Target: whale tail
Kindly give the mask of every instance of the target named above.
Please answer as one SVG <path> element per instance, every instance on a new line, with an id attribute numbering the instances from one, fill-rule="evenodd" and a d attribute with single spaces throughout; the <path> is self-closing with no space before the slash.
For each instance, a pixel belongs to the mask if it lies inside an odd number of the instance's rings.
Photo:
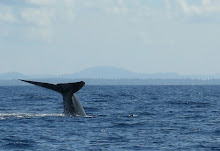
<path id="1" fill-rule="evenodd" d="M 63 97 L 64 110 L 64 114 L 70 116 L 86 116 L 86 114 L 79 100 L 74 93 L 80 90 L 85 84 L 85 82 L 81 81 L 82 82 L 69 83 L 51 84 L 49 83 L 39 82 L 24 80 L 19 79 L 19 80 L 42 87 L 53 90 L 54 91 L 61 93 Z"/>
<path id="2" fill-rule="evenodd" d="M 73 94 L 81 89 L 85 84 L 86 83 L 82 81 L 73 83 L 67 83 L 53 84 L 41 82 L 30 81 L 26 80 L 18 79 L 21 81 L 36 85 L 42 87 L 53 90 L 54 91 L 61 93 L 63 96 L 65 93 L 69 93 Z"/>

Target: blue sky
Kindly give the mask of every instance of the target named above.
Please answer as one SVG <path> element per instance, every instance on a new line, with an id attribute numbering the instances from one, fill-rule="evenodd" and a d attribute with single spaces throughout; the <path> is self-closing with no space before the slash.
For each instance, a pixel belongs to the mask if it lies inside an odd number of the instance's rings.
<path id="1" fill-rule="evenodd" d="M 24 74 L 57 74 L 74 73 L 89 67 L 98 66 L 113 66 L 122 68 L 137 72 L 145 73 L 166 72 L 176 72 L 182 74 L 211 74 L 220 73 L 220 58 L 220 41 L 220 1 L 218 0 L 116 0 L 18 0 L 0 0 L 0 73 L 9 72 L 20 72 Z"/>

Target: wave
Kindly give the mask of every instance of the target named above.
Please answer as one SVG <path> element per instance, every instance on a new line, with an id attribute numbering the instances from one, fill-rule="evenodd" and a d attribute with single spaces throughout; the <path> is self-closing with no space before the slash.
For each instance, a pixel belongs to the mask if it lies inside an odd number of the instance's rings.
<path id="1" fill-rule="evenodd" d="M 28 118 L 43 117 L 62 117 L 65 115 L 63 114 L 57 114 L 53 113 L 47 114 L 49 113 L 43 114 L 38 114 L 24 113 L 0 113 L 0 120 L 7 118 L 13 117 L 18 118 Z"/>
<path id="2" fill-rule="evenodd" d="M 32 118 L 47 117 L 69 117 L 71 116 L 66 116 L 63 114 L 52 113 L 40 114 L 36 114 L 32 113 L 34 114 L 28 113 L 0 113 L 0 120 L 2 120 L 8 118 Z M 85 118 L 93 118 L 96 116 L 92 116 L 89 115 L 85 116 Z M 75 116 L 78 117 L 82 117 L 80 116 Z"/>

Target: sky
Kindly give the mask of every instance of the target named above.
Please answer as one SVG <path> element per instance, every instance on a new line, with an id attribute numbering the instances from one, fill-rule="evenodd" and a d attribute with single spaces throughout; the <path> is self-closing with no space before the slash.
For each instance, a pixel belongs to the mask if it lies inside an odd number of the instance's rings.
<path id="1" fill-rule="evenodd" d="M 0 73 L 11 72 L 19 72 L 25 74 L 65 74 L 74 73 L 93 66 L 110 66 L 117 67 L 140 73 L 174 72 L 182 74 L 213 74 L 220 73 L 220 0 L 114 0 L 11 0 L 0 0 Z"/>

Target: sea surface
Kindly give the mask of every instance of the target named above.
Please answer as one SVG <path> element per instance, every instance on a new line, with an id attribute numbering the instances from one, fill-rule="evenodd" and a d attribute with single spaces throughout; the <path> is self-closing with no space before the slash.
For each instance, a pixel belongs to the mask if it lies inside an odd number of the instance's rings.
<path id="1" fill-rule="evenodd" d="M 135 150 L 152 151 L 156 150 L 163 151 L 193 150 L 204 151 L 209 150 L 216 151 L 220 151 L 220 86 L 84 86 L 77 94 L 83 105 L 88 117 L 70 117 L 62 115 L 63 109 L 62 96 L 56 92 L 35 86 L 12 86 L 10 87 L 0 87 L 0 150 L 13 151 L 31 150 L 42 151 L 50 150 L 69 151 L 77 151 L 81 150 L 90 151 L 102 151 Z"/>

